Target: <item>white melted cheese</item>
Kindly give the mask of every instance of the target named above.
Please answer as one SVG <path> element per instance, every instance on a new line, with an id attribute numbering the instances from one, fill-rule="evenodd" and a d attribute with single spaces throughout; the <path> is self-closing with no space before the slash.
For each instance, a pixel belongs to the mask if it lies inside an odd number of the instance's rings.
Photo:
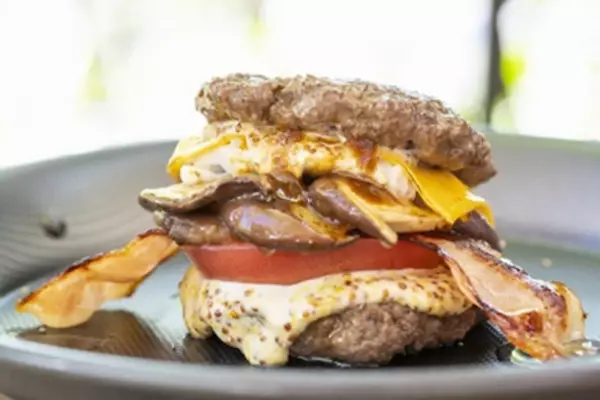
<path id="1" fill-rule="evenodd" d="M 218 124 L 209 124 L 202 135 L 181 142 L 172 159 L 181 162 L 180 169 L 174 168 L 180 181 L 187 184 L 194 184 L 212 181 L 227 175 L 238 175 L 250 172 L 261 174 L 285 171 L 299 178 L 304 174 L 316 176 L 332 173 L 340 173 L 371 180 L 387 188 L 400 199 L 414 199 L 416 192 L 402 166 L 381 159 L 375 149 L 372 157 L 375 159 L 372 166 L 365 164 L 361 157 L 366 151 L 359 151 L 343 137 L 335 138 L 314 133 L 303 133 L 300 139 L 282 140 L 281 134 L 266 135 L 250 124 L 227 122 Z M 409 157 L 400 151 L 385 148 L 384 151 L 395 153 L 405 158 Z M 217 137 L 214 130 L 221 130 L 221 134 Z"/>
<path id="2" fill-rule="evenodd" d="M 460 314 L 472 306 L 459 290 L 449 270 L 443 267 L 433 270 L 391 270 L 371 271 L 337 274 L 306 281 L 293 285 L 274 285 L 242 283 L 203 279 L 195 268 L 190 267 L 180 287 L 180 292 L 186 324 L 191 334 L 199 338 L 207 338 L 212 330 L 223 342 L 240 349 L 249 362 L 256 365 L 279 365 L 287 363 L 289 349 L 296 338 L 314 321 L 341 311 L 348 307 L 368 303 L 391 301 L 397 302 L 414 310 L 441 317 Z"/>

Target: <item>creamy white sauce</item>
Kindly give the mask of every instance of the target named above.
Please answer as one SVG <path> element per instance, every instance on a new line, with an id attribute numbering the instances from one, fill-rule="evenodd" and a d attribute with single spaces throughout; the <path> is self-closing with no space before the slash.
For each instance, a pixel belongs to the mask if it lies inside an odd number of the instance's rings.
<path id="1" fill-rule="evenodd" d="M 302 282 L 294 285 L 271 285 L 203 280 L 193 267 L 187 274 L 181 286 L 181 297 L 188 329 L 196 337 L 205 338 L 213 331 L 223 342 L 240 349 L 251 364 L 276 365 L 287 363 L 290 345 L 312 322 L 340 311 L 350 306 L 376 302 L 395 301 L 414 310 L 437 316 L 455 315 L 463 312 L 472 306 L 459 290 L 449 270 L 443 267 L 433 270 L 384 270 L 337 274 Z"/>
<path id="2" fill-rule="evenodd" d="M 229 175 L 251 172 L 266 174 L 275 171 L 287 170 L 297 177 L 305 173 L 313 175 L 322 175 L 330 173 L 343 173 L 370 179 L 386 188 L 400 199 L 414 199 L 416 191 L 400 165 L 393 165 L 378 157 L 372 169 L 361 165 L 357 152 L 344 140 L 327 139 L 319 140 L 318 134 L 310 134 L 315 138 L 289 143 L 281 143 L 274 135 L 258 140 L 262 134 L 248 124 L 244 124 L 244 128 L 238 131 L 249 138 L 254 136 L 254 140 L 246 140 L 245 147 L 240 139 L 214 147 L 211 143 L 217 143 L 219 139 L 212 134 L 206 134 L 202 145 L 212 149 L 192 161 L 184 164 L 180 171 L 180 179 L 183 183 L 192 184 L 214 180 Z M 408 157 L 399 150 L 391 150 L 387 149 Z M 210 131 L 215 129 L 209 126 Z"/>

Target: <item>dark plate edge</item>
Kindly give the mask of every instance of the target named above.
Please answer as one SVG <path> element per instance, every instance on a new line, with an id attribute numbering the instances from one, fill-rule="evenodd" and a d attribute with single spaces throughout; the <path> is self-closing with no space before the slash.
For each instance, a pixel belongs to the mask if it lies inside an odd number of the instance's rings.
<path id="1" fill-rule="evenodd" d="M 248 368 L 234 368 L 223 366 L 190 365 L 146 360 L 141 364 L 138 359 L 127 357 L 117 357 L 100 354 L 89 360 L 85 352 L 66 349 L 60 358 L 49 355 L 49 345 L 27 343 L 27 348 L 13 348 L 4 346 L 0 355 L 0 370 L 14 368 L 32 376 L 43 375 L 57 379 L 80 379 L 86 381 L 101 381 L 116 386 L 147 391 L 165 391 L 182 394 L 215 394 L 238 397 L 260 394 L 263 398 L 278 398 L 284 394 L 287 398 L 321 395 L 325 392 L 350 398 L 357 398 L 373 394 L 373 389 L 377 387 L 377 394 L 383 396 L 402 396 L 406 398 L 423 395 L 453 397 L 483 396 L 498 390 L 506 397 L 531 393 L 539 394 L 550 389 L 578 391 L 599 386 L 600 362 L 591 358 L 572 361 L 566 370 L 564 363 L 550 363 L 542 367 L 531 369 L 513 367 L 495 368 L 491 374 L 488 368 L 474 367 L 405 369 L 401 372 L 386 370 L 351 372 L 344 370 L 299 370 Z M 165 374 L 166 367 L 170 373 Z"/>
<path id="2" fill-rule="evenodd" d="M 193 366 L 146 360 L 142 365 L 138 359 L 100 355 L 91 362 L 85 359 L 86 353 L 68 349 L 60 359 L 45 353 L 42 345 L 27 344 L 29 348 L 13 348 L 2 346 L 0 353 L 0 371 L 10 375 L 13 368 L 29 376 L 44 375 L 60 380 L 75 377 L 89 381 L 108 381 L 118 386 L 157 390 L 171 390 L 175 393 L 210 393 L 231 396 L 244 396 L 251 393 L 270 398 L 291 397 L 291 393 L 302 387 L 301 396 L 320 395 L 325 390 L 348 397 L 361 397 L 373 394 L 373 389 L 377 388 L 377 394 L 396 396 L 400 393 L 408 398 L 412 396 L 427 394 L 454 397 L 465 397 L 489 394 L 493 390 L 501 389 L 505 396 L 527 393 L 538 393 L 549 388 L 571 389 L 575 391 L 591 387 L 600 387 L 600 381 L 596 382 L 600 372 L 600 362 L 588 358 L 569 362 L 566 370 L 566 363 L 551 364 L 532 370 L 509 368 L 495 369 L 493 374 L 479 367 L 458 367 L 451 370 L 432 368 L 406 369 L 401 373 L 381 370 L 356 374 L 348 381 L 348 371 L 306 371 L 243 369 L 220 366 Z M 42 167 L 50 163 L 68 163 L 94 155 L 100 156 L 115 152 L 127 151 L 133 148 L 153 148 L 170 144 L 173 140 L 158 141 L 110 147 L 95 151 L 69 155 L 58 159 L 40 161 L 0 171 L 0 176 Z M 547 146 L 567 151 L 592 153 L 600 156 L 600 144 L 588 142 L 574 142 L 551 139 L 494 134 L 492 140 L 506 143 L 518 141 L 520 145 Z M 165 367 L 169 368 L 169 374 L 165 375 Z M 229 384 L 233 380 L 237 385 Z"/>

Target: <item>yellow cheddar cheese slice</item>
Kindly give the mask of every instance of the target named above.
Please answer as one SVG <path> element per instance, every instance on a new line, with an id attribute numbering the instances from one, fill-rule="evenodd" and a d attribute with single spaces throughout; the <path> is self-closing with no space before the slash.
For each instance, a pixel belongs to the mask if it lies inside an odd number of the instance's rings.
<path id="1" fill-rule="evenodd" d="M 410 162 L 401 156 L 390 151 L 384 151 L 380 153 L 384 160 L 392 164 L 401 164 L 423 201 L 435 212 L 444 218 L 447 222 L 452 223 L 465 216 L 472 211 L 477 211 L 483 215 L 491 226 L 495 225 L 493 214 L 489 205 L 484 199 L 472 193 L 468 187 L 449 171 L 439 170 L 418 166 Z"/>

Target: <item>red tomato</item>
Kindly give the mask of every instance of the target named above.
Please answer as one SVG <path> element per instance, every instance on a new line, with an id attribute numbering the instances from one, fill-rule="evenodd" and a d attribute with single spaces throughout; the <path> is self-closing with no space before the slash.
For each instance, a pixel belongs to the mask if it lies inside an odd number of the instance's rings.
<path id="1" fill-rule="evenodd" d="M 435 252 L 408 241 L 400 241 L 391 248 L 384 248 L 378 240 L 364 238 L 344 247 L 332 250 L 309 253 L 299 253 L 288 251 L 277 251 L 272 254 L 267 254 L 248 242 L 219 246 L 183 246 L 182 250 L 206 278 L 251 283 L 292 284 L 318 277 L 336 273 L 371 270 L 381 270 L 415 268 L 435 268 L 443 262 Z"/>

